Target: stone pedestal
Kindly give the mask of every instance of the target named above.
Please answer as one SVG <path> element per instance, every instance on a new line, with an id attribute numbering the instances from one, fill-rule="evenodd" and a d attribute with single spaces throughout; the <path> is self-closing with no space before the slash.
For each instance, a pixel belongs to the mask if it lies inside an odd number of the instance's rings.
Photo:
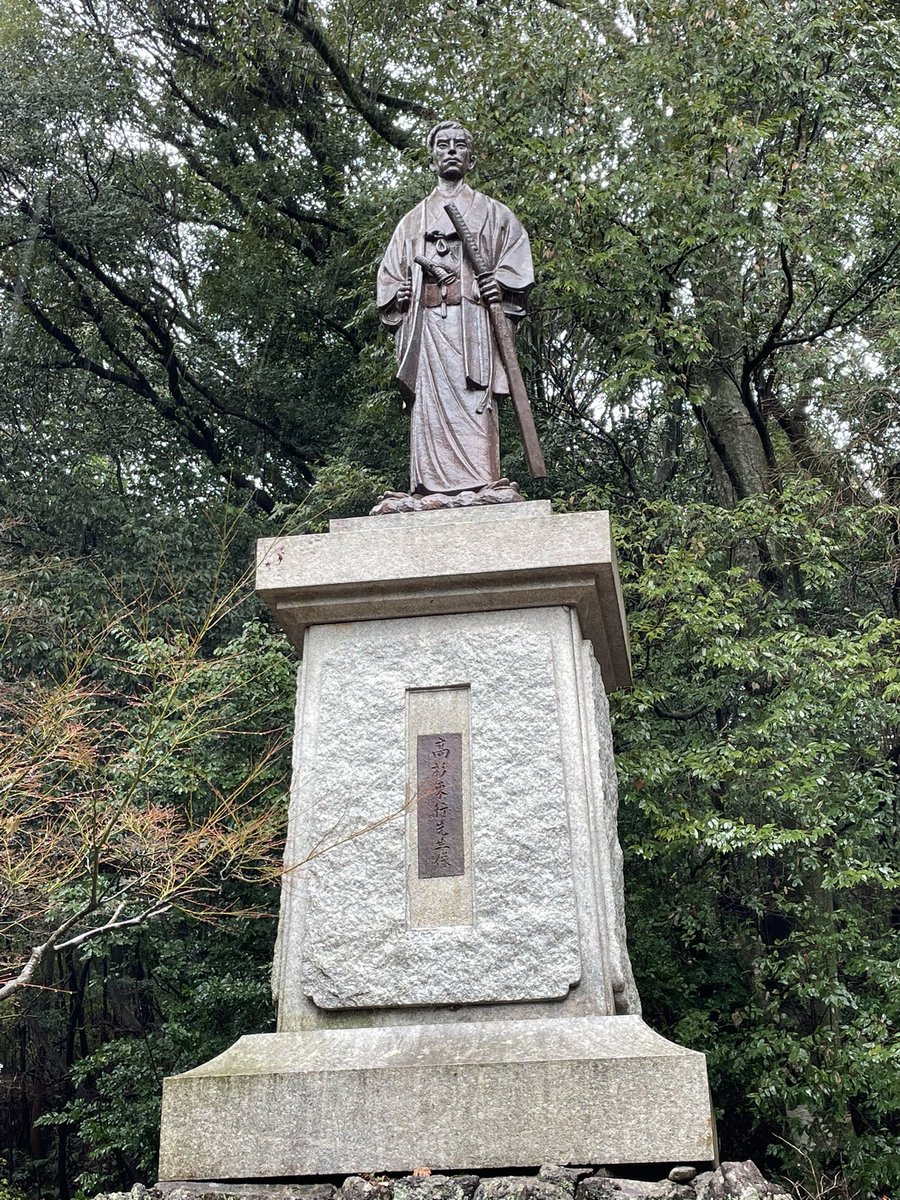
<path id="1" fill-rule="evenodd" d="M 549 1161 L 578 1163 L 704 1161 L 714 1156 L 704 1057 L 665 1041 L 642 1024 L 626 948 L 615 782 L 606 693 L 630 681 L 626 630 L 607 513 L 552 515 L 546 502 L 333 521 L 330 534 L 261 541 L 256 586 L 303 657 L 298 689 L 293 785 L 274 983 L 279 1033 L 243 1038 L 220 1058 L 164 1083 L 161 1178 L 256 1178 L 435 1168 L 523 1167 Z"/>

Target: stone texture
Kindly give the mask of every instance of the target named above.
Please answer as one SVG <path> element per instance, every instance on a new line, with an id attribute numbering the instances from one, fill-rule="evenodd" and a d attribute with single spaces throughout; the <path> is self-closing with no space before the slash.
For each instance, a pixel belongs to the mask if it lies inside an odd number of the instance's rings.
<path id="1" fill-rule="evenodd" d="M 245 1037 L 213 1062 L 164 1082 L 160 1169 L 162 1178 L 264 1178 L 410 1170 L 415 1164 L 455 1170 L 492 1169 L 549 1162 L 710 1161 L 713 1150 L 704 1057 L 666 1041 L 633 1016 L 458 1022 L 454 1024 L 325 1030 Z"/>
<path id="2" fill-rule="evenodd" d="M 584 1180 L 578 1185 L 577 1200 L 693 1200 L 693 1193 L 691 1189 L 668 1180 L 657 1182 L 642 1181 L 599 1175 Z"/>
<path id="3" fill-rule="evenodd" d="M 363 1178 L 359 1176 L 351 1176 L 344 1180 L 340 1190 L 342 1200 L 390 1200 L 392 1189 L 387 1180 L 372 1180 Z"/>
<path id="4" fill-rule="evenodd" d="M 631 679 L 626 624 L 607 512 L 552 514 L 544 501 L 435 512 L 363 518 L 364 524 L 336 521 L 330 534 L 263 539 L 258 544 L 257 589 L 295 646 L 301 648 L 306 627 L 327 623 L 557 605 L 576 606 L 584 634 L 591 642 L 608 690 L 629 685 Z M 520 519 L 507 519 L 509 513 L 522 514 Z"/>
<path id="5" fill-rule="evenodd" d="M 415 1023 L 458 1019 L 453 1009 L 425 1006 L 466 1004 L 471 1020 L 519 1016 L 518 1005 L 559 998 L 552 1011 L 562 1016 L 640 1011 L 626 950 L 621 857 L 616 834 L 616 790 L 608 712 L 602 680 L 573 611 L 528 609 L 517 612 L 451 615 L 311 629 L 298 694 L 294 773 L 280 925 L 273 984 L 279 1004 L 279 1030 L 325 1027 L 343 1010 L 380 1010 L 378 1021 Z M 462 684 L 469 697 L 473 799 L 474 921 L 434 928 L 418 928 L 420 880 L 409 879 L 416 859 L 404 831 L 415 821 L 405 783 L 408 774 L 407 689 L 451 689 Z"/>
<path id="6" fill-rule="evenodd" d="M 135 1183 L 128 1192 L 114 1192 L 98 1195 L 95 1200 L 159 1200 L 163 1193 L 159 1188 L 148 1188 L 140 1183 Z"/>
<path id="7" fill-rule="evenodd" d="M 773 1196 L 783 1197 L 788 1200 L 788 1196 L 784 1189 L 764 1178 L 756 1165 L 750 1160 L 739 1162 L 723 1162 L 716 1171 L 697 1179 L 693 1190 L 696 1200 L 767 1200 Z"/>
<path id="8" fill-rule="evenodd" d="M 162 1181 L 157 1184 L 156 1193 L 168 1200 L 332 1200 L 339 1190 L 331 1183 L 245 1183 L 180 1180 L 168 1182 Z M 383 1197 L 372 1197 L 372 1200 L 389 1200 L 390 1193 L 386 1190 Z"/>
<path id="9" fill-rule="evenodd" d="M 673 1167 L 668 1174 L 668 1179 L 676 1183 L 683 1184 L 690 1183 L 697 1176 L 697 1171 L 695 1167 L 687 1165 Z"/>
<path id="10" fill-rule="evenodd" d="M 562 1187 L 574 1196 L 575 1190 L 579 1181 L 593 1174 L 593 1168 L 587 1166 L 583 1167 L 561 1166 L 554 1164 L 543 1164 L 538 1173 L 539 1179 L 556 1184 Z"/>
<path id="11" fill-rule="evenodd" d="M 288 889 L 303 887 L 303 914 L 289 925 L 303 937 L 288 936 L 289 959 L 279 997 L 283 1029 L 289 1028 L 298 989 L 321 1009 L 501 1003 L 564 997 L 581 976 L 581 955 L 569 831 L 565 741 L 573 752 L 580 744 L 579 714 L 571 692 L 560 690 L 555 658 L 572 654 L 571 617 L 562 609 L 455 615 L 315 627 L 308 636 L 288 865 L 309 862 L 289 875 Z M 409 927 L 407 877 L 416 867 L 407 850 L 408 765 L 405 728 L 408 690 L 449 687 L 456 681 L 470 684 L 475 918 L 469 925 Z"/>
<path id="12" fill-rule="evenodd" d="M 544 1183 L 534 1176 L 499 1176 L 482 1180 L 475 1194 L 475 1200 L 539 1200 L 564 1200 L 565 1194 L 555 1183 Z"/>
<path id="13" fill-rule="evenodd" d="M 472 1200 L 480 1181 L 476 1175 L 457 1175 L 452 1177 L 440 1174 L 431 1174 L 417 1177 L 408 1177 L 395 1181 L 393 1185 L 393 1200 Z"/>
<path id="14" fill-rule="evenodd" d="M 618 837 L 618 791 L 608 702 L 599 666 L 586 645 L 582 649 L 580 671 L 585 704 L 593 703 L 593 719 L 585 719 L 584 748 L 584 766 L 587 782 L 587 812 L 585 817 L 594 843 L 593 861 L 597 910 L 602 923 L 606 965 L 613 993 L 613 1011 L 622 1014 L 640 1014 L 641 1004 L 627 949 L 623 857 Z"/>
<path id="15" fill-rule="evenodd" d="M 590 1168 L 574 1170 L 551 1165 L 543 1165 L 537 1176 L 499 1176 L 482 1180 L 475 1193 L 475 1200 L 572 1200 L 578 1180 L 591 1172 Z"/>

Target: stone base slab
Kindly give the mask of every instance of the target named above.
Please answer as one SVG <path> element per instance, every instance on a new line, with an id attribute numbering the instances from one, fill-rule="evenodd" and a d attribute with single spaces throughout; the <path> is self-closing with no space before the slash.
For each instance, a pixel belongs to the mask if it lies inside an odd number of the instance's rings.
<path id="1" fill-rule="evenodd" d="M 704 1056 L 666 1041 L 633 1015 L 338 1029 L 246 1036 L 213 1061 L 164 1082 L 160 1179 L 253 1179 L 408 1171 L 418 1166 L 459 1170 L 536 1166 L 544 1162 L 607 1163 L 702 1162 L 714 1159 L 714 1138 Z"/>

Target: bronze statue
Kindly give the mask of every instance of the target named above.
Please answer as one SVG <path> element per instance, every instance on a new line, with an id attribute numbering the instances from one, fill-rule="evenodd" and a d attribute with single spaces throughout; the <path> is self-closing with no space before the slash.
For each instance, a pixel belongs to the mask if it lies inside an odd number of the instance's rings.
<path id="1" fill-rule="evenodd" d="M 428 139 L 431 166 L 438 176 L 437 188 L 399 222 L 378 270 L 377 301 L 382 322 L 395 333 L 398 383 L 405 403 L 411 407 L 410 448 L 411 495 L 390 492 L 372 511 L 376 513 L 521 499 L 516 485 L 500 478 L 498 417 L 494 397 L 511 394 L 522 431 L 529 468 L 535 477 L 546 474 L 514 348 L 512 329 L 525 314 L 527 294 L 535 281 L 528 235 L 514 214 L 504 205 L 472 189 L 464 180 L 475 161 L 471 134 L 456 121 L 442 121 L 431 130 Z"/>

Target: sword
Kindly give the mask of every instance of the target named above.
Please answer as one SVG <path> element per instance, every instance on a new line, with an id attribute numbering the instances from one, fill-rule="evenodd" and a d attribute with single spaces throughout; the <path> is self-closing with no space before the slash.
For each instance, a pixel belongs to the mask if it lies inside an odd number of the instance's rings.
<path id="1" fill-rule="evenodd" d="M 542 452 L 524 382 L 516 354 L 512 332 L 501 303 L 494 302 L 487 305 L 489 318 L 509 384 L 511 397 L 522 436 L 526 460 L 530 474 L 535 478 L 545 478 L 547 473 Z M 483 278 L 492 276 L 475 239 L 455 204 L 447 203 L 444 208 L 459 237 L 480 282 Z"/>

